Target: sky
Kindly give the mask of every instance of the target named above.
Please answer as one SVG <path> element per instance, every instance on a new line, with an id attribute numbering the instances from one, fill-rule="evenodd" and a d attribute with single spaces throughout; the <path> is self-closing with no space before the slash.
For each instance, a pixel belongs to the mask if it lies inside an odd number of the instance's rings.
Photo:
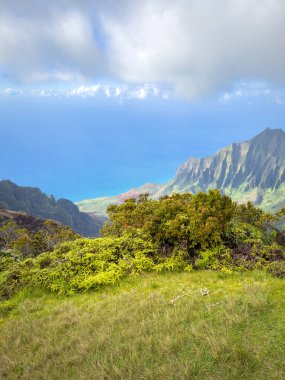
<path id="1" fill-rule="evenodd" d="M 9 179 L 23 186 L 37 186 L 46 193 L 76 201 L 84 199 L 118 194 L 148 182 L 162 183 L 171 179 L 181 163 L 191 156 L 204 157 L 231 143 L 249 139 L 267 127 L 285 129 L 285 5 L 283 0 L 146 0 L 49 0 L 8 0 L 0 3 L 0 179 Z"/>

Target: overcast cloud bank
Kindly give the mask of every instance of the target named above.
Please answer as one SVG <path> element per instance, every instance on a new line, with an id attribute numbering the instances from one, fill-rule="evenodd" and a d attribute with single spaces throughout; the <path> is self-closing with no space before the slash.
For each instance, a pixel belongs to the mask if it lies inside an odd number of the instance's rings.
<path id="1" fill-rule="evenodd" d="M 0 3 L 0 74 L 3 82 L 30 85 L 41 83 L 78 83 L 77 90 L 88 96 L 97 90 L 85 84 L 91 81 L 101 82 L 116 81 L 131 85 L 143 83 L 136 94 L 138 98 L 143 98 L 150 89 L 146 89 L 144 83 L 155 83 L 172 87 L 175 94 L 193 99 L 218 93 L 230 91 L 239 80 L 248 83 L 261 81 L 275 88 L 284 87 L 285 79 L 285 3 L 281 0 L 179 0 L 175 2 L 168 0 L 123 0 L 119 2 L 114 0 L 49 1 L 44 4 L 37 0 L 11 0 Z M 116 91 L 105 86 L 105 95 L 116 96 Z"/>

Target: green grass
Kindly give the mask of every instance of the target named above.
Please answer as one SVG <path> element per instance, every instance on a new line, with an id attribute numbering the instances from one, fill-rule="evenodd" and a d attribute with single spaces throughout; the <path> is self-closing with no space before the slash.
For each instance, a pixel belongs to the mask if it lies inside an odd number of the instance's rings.
<path id="1" fill-rule="evenodd" d="M 2 305 L 2 322 L 0 328 L 0 379 L 6 379 L 160 379 L 267 379 L 285 379 L 284 353 L 285 349 L 285 281 L 259 272 L 234 275 L 201 271 L 189 273 L 152 274 L 129 278 L 116 287 L 68 298 L 42 293 L 24 293 Z"/>

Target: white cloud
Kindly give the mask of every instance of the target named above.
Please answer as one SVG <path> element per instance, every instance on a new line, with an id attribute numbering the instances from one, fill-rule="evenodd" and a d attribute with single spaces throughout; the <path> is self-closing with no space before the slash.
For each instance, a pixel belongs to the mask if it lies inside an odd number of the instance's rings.
<path id="1" fill-rule="evenodd" d="M 285 6 L 283 0 L 175 0 L 96 0 L 51 0 L 44 2 L 37 0 L 19 0 L 10 0 L 0 2 L 0 73 L 10 82 L 16 81 L 28 83 L 39 82 L 77 82 L 85 88 L 89 82 L 121 82 L 140 87 L 132 92 L 132 96 L 142 100 L 151 91 L 152 96 L 162 96 L 155 93 L 155 87 L 150 91 L 143 83 L 159 83 L 173 88 L 176 94 L 192 98 L 225 92 L 232 98 L 231 90 L 237 82 L 244 81 L 248 83 L 262 81 L 271 86 L 284 86 L 285 78 Z M 106 97 L 122 96 L 123 88 L 117 90 L 105 87 Z M 86 93 L 91 90 L 81 89 Z M 167 91 L 163 96 L 169 96 Z"/>
<path id="2" fill-rule="evenodd" d="M 111 91 L 109 87 L 107 87 L 104 92 L 106 93 L 104 94 L 108 97 L 106 98 L 110 98 L 112 94 L 111 95 Z"/>
<path id="3" fill-rule="evenodd" d="M 285 9 L 284 2 L 279 0 L 176 0 L 175 2 L 168 0 L 145 1 L 134 0 L 123 2 L 124 8 L 118 13 L 118 7 L 114 7 L 114 12 L 105 14 L 103 18 L 103 26 L 108 36 L 110 46 L 109 59 L 115 74 L 124 80 L 132 82 L 167 82 L 174 86 L 176 93 L 192 98 L 213 93 L 230 87 L 239 80 L 253 81 L 260 80 L 278 83 L 285 81 L 285 39 Z"/>
<path id="4" fill-rule="evenodd" d="M 123 91 L 120 87 L 116 87 L 115 90 L 114 95 L 115 97 L 119 97 L 123 92 Z"/>
<path id="5" fill-rule="evenodd" d="M 266 84 L 258 83 L 255 84 L 253 83 L 250 85 L 243 83 L 242 85 L 238 86 L 231 91 L 228 91 L 224 93 L 219 97 L 218 101 L 221 103 L 227 103 L 234 100 L 241 98 L 250 98 L 252 99 L 258 97 L 266 97 L 275 102 L 276 98 L 276 94 L 275 90 L 272 94 L 272 90 L 265 85 Z"/>
<path id="6" fill-rule="evenodd" d="M 147 92 L 145 88 L 140 88 L 135 90 L 131 93 L 131 97 L 133 98 L 142 99 L 146 98 L 147 94 Z"/>
<path id="7" fill-rule="evenodd" d="M 133 90 L 129 90 L 128 92 L 128 96 L 129 98 L 138 99 L 144 99 L 148 97 L 149 96 L 159 96 L 163 97 L 160 89 L 159 88 L 153 85 L 148 84 L 142 85 L 144 86 L 134 88 Z"/>
<path id="8" fill-rule="evenodd" d="M 82 80 L 86 77 L 99 77 L 104 71 L 103 58 L 94 38 L 92 21 L 83 13 L 71 8 L 66 11 L 55 10 L 51 7 L 50 12 L 46 14 L 40 11 L 36 14 L 22 14 L 17 12 L 17 8 L 7 7 L 2 10 L 2 1 L 0 7 L 0 66 L 6 77 L 25 83 Z"/>
<path id="9" fill-rule="evenodd" d="M 14 88 L 5 88 L 1 90 L 0 89 L 0 94 L 6 96 L 20 95 L 21 96 L 25 95 L 25 93 L 22 89 Z"/>
<path id="10" fill-rule="evenodd" d="M 170 95 L 163 89 L 161 89 L 156 86 L 149 84 L 145 84 L 140 86 L 134 85 L 122 85 L 121 87 L 116 85 L 102 85 L 98 83 L 89 86 L 83 85 L 69 89 L 60 88 L 60 89 L 33 89 L 26 88 L 25 90 L 18 88 L 6 88 L 0 89 L 0 96 L 11 96 L 40 97 L 66 97 L 95 98 L 104 98 L 124 100 L 130 100 L 134 99 L 141 100 L 154 97 L 158 97 L 162 99 L 167 99 Z"/>
<path id="11" fill-rule="evenodd" d="M 86 97 L 94 96 L 98 93 L 101 88 L 100 84 L 95 84 L 97 85 L 87 86 L 81 86 L 72 90 L 69 92 L 67 92 L 67 95 L 71 96 L 75 96 Z"/>

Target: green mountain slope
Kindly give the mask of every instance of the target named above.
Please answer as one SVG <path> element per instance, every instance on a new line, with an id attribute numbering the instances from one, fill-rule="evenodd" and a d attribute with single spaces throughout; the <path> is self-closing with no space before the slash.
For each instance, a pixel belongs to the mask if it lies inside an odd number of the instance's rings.
<path id="1" fill-rule="evenodd" d="M 50 197 L 43 193 L 38 188 L 28 187 L 20 187 L 8 180 L 0 181 L 0 205 L 7 209 L 14 211 L 21 211 L 36 217 L 43 219 L 50 219 L 71 227 L 75 231 L 84 236 L 95 236 L 99 235 L 99 231 L 102 226 L 102 222 L 100 218 L 92 217 L 86 213 L 80 212 L 77 206 L 67 199 L 60 199 L 56 201 L 52 196 Z"/>
<path id="2" fill-rule="evenodd" d="M 148 192 L 152 198 L 157 199 L 161 196 L 175 193 L 207 191 L 209 189 L 217 188 L 239 202 L 245 202 L 249 200 L 268 211 L 275 211 L 285 206 L 285 132 L 281 129 L 267 129 L 250 140 L 240 143 L 234 143 L 218 151 L 215 155 L 201 159 L 195 158 L 190 158 L 180 166 L 174 178 L 164 185 L 156 185 L 148 184 L 118 196 L 84 201 L 77 203 L 80 209 L 88 212 L 92 211 L 103 212 L 109 204 L 122 203 L 124 199 L 143 193 Z"/>
<path id="3" fill-rule="evenodd" d="M 96 212 L 101 215 L 104 215 L 108 206 L 112 204 L 119 204 L 123 203 L 126 199 L 133 198 L 138 198 L 139 194 L 146 193 L 153 195 L 160 191 L 161 185 L 149 183 L 137 188 L 132 189 L 122 194 L 116 196 L 108 197 L 103 197 L 92 199 L 82 201 L 75 203 L 81 211 L 89 213 Z"/>
<path id="4" fill-rule="evenodd" d="M 30 232 L 35 233 L 41 230 L 45 227 L 45 223 L 47 220 L 37 218 L 30 215 L 26 213 L 8 210 L 4 208 L 0 205 L 0 228 L 10 222 L 13 222 L 17 228 L 21 229 L 25 229 Z M 55 228 L 57 227 L 64 228 L 59 222 L 54 221 L 50 220 L 50 225 Z M 78 235 L 74 233 L 75 236 L 79 236 Z"/>
<path id="5" fill-rule="evenodd" d="M 54 247 L 61 243 L 74 240 L 80 238 L 80 235 L 74 232 L 70 227 L 62 225 L 61 223 L 51 220 L 40 219 L 23 212 L 12 211 L 5 209 L 0 204 L 0 270 L 1 274 L 13 263 L 19 262 L 28 258 L 36 257 L 42 253 L 52 251 Z M 9 284 L 11 284 L 11 280 L 9 280 Z M 1 284 L 0 289 L 2 289 Z"/>

